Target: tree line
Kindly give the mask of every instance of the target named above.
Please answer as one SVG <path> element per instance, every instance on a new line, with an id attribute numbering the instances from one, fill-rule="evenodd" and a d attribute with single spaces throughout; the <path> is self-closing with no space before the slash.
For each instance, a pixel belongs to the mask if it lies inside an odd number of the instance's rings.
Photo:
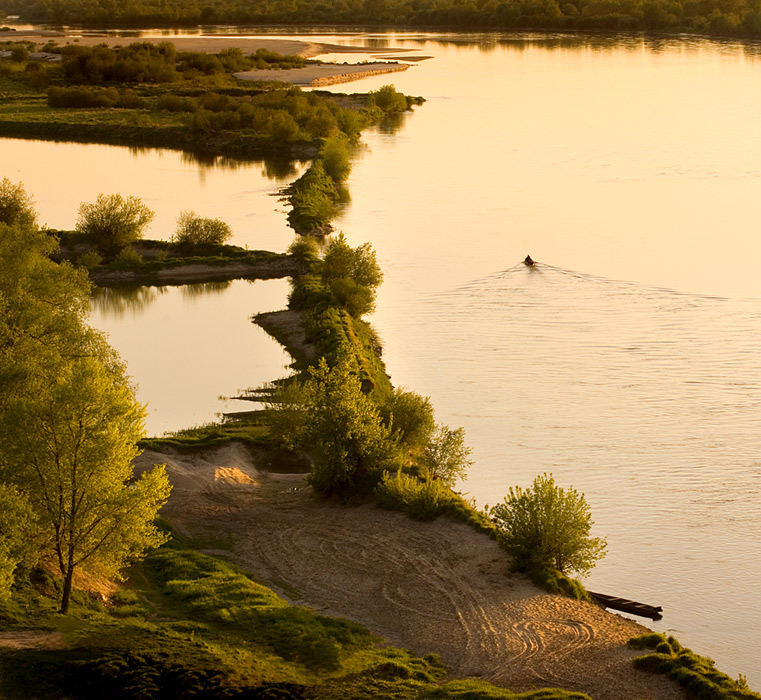
<path id="1" fill-rule="evenodd" d="M 10 13 L 18 13 L 25 21 L 94 26 L 173 26 L 223 23 L 229 24 L 364 25 L 368 26 L 519 30 L 524 29 L 687 32 L 746 37 L 761 37 L 761 7 L 757 0 L 344 0 L 337 2 L 302 0 L 263 0 L 253 3 L 243 0 L 127 0 L 117 3 L 107 0 L 0 0 L 0 7 Z"/>

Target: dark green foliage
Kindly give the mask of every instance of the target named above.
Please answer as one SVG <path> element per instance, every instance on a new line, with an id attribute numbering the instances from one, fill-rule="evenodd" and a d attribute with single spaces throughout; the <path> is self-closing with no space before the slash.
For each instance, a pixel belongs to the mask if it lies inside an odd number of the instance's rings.
<path id="1" fill-rule="evenodd" d="M 330 222 L 337 212 L 337 208 L 340 197 L 339 191 L 333 179 L 327 174 L 322 160 L 316 159 L 303 175 L 288 188 L 289 201 L 292 208 L 288 215 L 288 223 L 298 234 L 315 234 L 319 235 L 331 232 Z"/>
<path id="2" fill-rule="evenodd" d="M 638 649 L 653 649 L 654 653 L 645 654 L 634 659 L 634 667 L 651 673 L 666 674 L 680 685 L 693 697 L 703 700 L 758 700 L 761 695 L 750 690 L 742 677 L 736 680 L 716 669 L 713 660 L 698 655 L 683 646 L 672 636 L 667 637 L 662 634 L 651 633 L 628 640 L 628 646 Z"/>
<path id="3" fill-rule="evenodd" d="M 590 30 L 682 32 L 753 37 L 761 36 L 761 12 L 754 0 L 737 0 L 729 4 L 720 0 L 709 0 L 699 3 L 688 0 L 651 0 L 645 3 L 622 0 L 601 3 L 563 2 L 559 0 L 501 0 L 464 4 L 455 0 L 380 0 L 370 3 L 359 0 L 347 0 L 339 5 L 332 3 L 315 3 L 308 0 L 265 0 L 255 3 L 238 0 L 215 0 L 202 4 L 180 0 L 125 0 L 117 5 L 103 0 L 69 0 L 65 3 L 44 3 L 37 0 L 2 0 L 0 7 L 20 12 L 24 20 L 60 24 L 84 24 L 90 26 L 190 26 L 215 23 L 244 24 L 284 24 L 330 26 L 338 25 L 396 27 L 435 27 L 466 29 Z"/>
<path id="4" fill-rule="evenodd" d="M 156 45 L 148 43 L 135 43 L 125 47 L 109 48 L 104 45 L 92 47 L 68 45 L 61 49 L 63 74 L 66 81 L 71 84 L 99 84 L 112 82 L 161 83 L 174 81 L 177 76 L 175 68 L 176 51 L 172 42 L 163 42 Z"/>
<path id="5" fill-rule="evenodd" d="M 131 109 L 138 108 L 143 105 L 143 100 L 130 90 L 119 90 L 115 88 L 82 87 L 52 87 L 48 89 L 47 96 L 48 105 L 57 108 L 106 108 L 115 107 Z"/>
<path id="6" fill-rule="evenodd" d="M 396 388 L 380 408 L 384 420 L 398 436 L 401 445 L 408 451 L 416 451 L 421 449 L 428 443 L 435 428 L 434 411 L 429 399 L 413 392 Z"/>

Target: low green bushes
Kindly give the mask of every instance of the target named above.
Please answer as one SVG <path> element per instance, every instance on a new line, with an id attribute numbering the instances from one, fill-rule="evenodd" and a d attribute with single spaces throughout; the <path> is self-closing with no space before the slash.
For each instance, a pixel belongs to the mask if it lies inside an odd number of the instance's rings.
<path id="1" fill-rule="evenodd" d="M 47 102 L 50 107 L 59 108 L 108 108 L 115 107 L 129 109 L 141 108 L 145 102 L 131 90 L 119 90 L 114 87 L 107 88 L 99 87 L 76 86 L 74 87 L 50 87 L 47 92 Z"/>
<path id="2" fill-rule="evenodd" d="M 667 675 L 681 686 L 693 697 L 706 700 L 758 700 L 761 695 L 750 690 L 744 678 L 736 680 L 716 669 L 714 661 L 696 654 L 689 649 L 685 648 L 672 636 L 667 637 L 662 634 L 650 633 L 629 640 L 628 645 L 633 648 L 654 650 L 652 653 L 645 654 L 634 659 L 635 667 L 644 671 Z"/>

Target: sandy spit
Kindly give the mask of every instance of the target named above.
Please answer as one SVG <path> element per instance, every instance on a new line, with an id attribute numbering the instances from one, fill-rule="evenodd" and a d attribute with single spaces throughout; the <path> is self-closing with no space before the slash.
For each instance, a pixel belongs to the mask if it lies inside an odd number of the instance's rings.
<path id="1" fill-rule="evenodd" d="M 315 87 L 348 82 L 376 75 L 407 70 L 411 66 L 394 62 L 390 63 L 355 64 L 322 64 L 308 65 L 302 68 L 279 70 L 263 69 L 234 73 L 235 77 L 243 80 L 256 81 L 276 81 L 285 82 L 304 87 Z"/>
<path id="2" fill-rule="evenodd" d="M 517 691 L 552 686 L 587 692 L 596 700 L 675 699 L 686 697 L 680 689 L 665 678 L 635 670 L 630 661 L 637 653 L 624 646 L 627 638 L 647 631 L 643 626 L 590 604 L 546 594 L 525 578 L 510 572 L 510 559 L 492 540 L 463 524 L 443 518 L 429 523 L 414 522 L 401 514 L 368 506 L 346 508 L 315 499 L 299 474 L 273 474 L 259 469 L 246 446 L 230 444 L 199 452 L 146 452 L 135 462 L 139 470 L 164 462 L 175 488 L 163 513 L 179 531 L 212 542 L 224 536 L 231 549 L 228 554 L 235 562 L 292 599 L 329 614 L 353 618 L 397 645 L 419 653 L 438 652 L 456 677 L 477 676 Z"/>

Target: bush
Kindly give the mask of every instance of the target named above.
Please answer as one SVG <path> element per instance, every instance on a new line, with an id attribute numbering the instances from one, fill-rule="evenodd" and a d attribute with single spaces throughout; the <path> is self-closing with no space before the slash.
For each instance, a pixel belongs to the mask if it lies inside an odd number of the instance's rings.
<path id="1" fill-rule="evenodd" d="M 144 258 L 134 249 L 128 246 L 124 248 L 119 252 L 114 261 L 115 265 L 122 267 L 130 267 L 141 264 Z"/>
<path id="2" fill-rule="evenodd" d="M 492 507 L 490 514 L 498 529 L 500 542 L 515 559 L 518 567 L 525 570 L 537 567 L 553 568 L 563 573 L 570 572 L 587 573 L 604 557 L 607 544 L 604 538 L 590 537 L 589 532 L 593 524 L 589 507 L 583 495 L 572 488 L 564 489 L 556 485 L 553 476 L 545 474 L 536 477 L 531 488 L 511 487 L 503 503 Z"/>
<path id="3" fill-rule="evenodd" d="M 29 52 L 26 47 L 20 45 L 18 46 L 14 46 L 11 52 L 11 61 L 22 63 L 29 59 Z"/>
<path id="4" fill-rule="evenodd" d="M 380 409 L 384 420 L 391 430 L 397 434 L 401 445 L 408 450 L 420 449 L 428 443 L 435 429 L 434 412 L 429 398 L 415 393 L 396 388 Z"/>
<path id="5" fill-rule="evenodd" d="M 450 487 L 454 486 L 455 482 L 465 476 L 472 463 L 470 459 L 471 450 L 465 443 L 465 433 L 463 428 L 451 429 L 447 426 L 439 425 L 423 450 L 422 463 L 425 473 L 434 479 L 439 480 Z"/>
<path id="6" fill-rule="evenodd" d="M 393 85 L 386 85 L 377 90 L 370 93 L 372 102 L 385 113 L 394 112 L 406 111 L 409 107 L 407 99 L 403 93 L 397 92 Z"/>
<path id="7" fill-rule="evenodd" d="M 344 138 L 334 137 L 326 140 L 320 152 L 320 158 L 322 159 L 326 173 L 336 182 L 343 182 L 347 177 L 351 168 L 349 157 L 349 150 Z"/>
<path id="8" fill-rule="evenodd" d="M 32 228 L 36 226 L 36 214 L 32 199 L 26 192 L 21 183 L 14 184 L 7 178 L 3 178 L 0 182 L 0 222 L 12 226 L 18 226 L 22 228 Z"/>
<path id="9" fill-rule="evenodd" d="M 102 256 L 92 249 L 81 254 L 77 259 L 77 264 L 89 269 L 100 265 L 102 261 Z"/>
<path id="10" fill-rule="evenodd" d="M 198 217 L 193 211 L 183 211 L 178 218 L 174 241 L 179 244 L 194 245 L 222 245 L 233 235 L 230 226 L 220 219 L 204 218 Z"/>
<path id="11" fill-rule="evenodd" d="M 106 195 L 100 193 L 94 203 L 84 203 L 80 205 L 76 227 L 77 231 L 89 237 L 104 255 L 113 255 L 126 246 L 141 239 L 145 228 L 153 219 L 155 214 L 139 198 L 132 196 L 124 197 L 120 194 Z"/>
<path id="12" fill-rule="evenodd" d="M 376 491 L 378 505 L 384 508 L 404 511 L 412 518 L 418 520 L 431 520 L 446 512 L 454 496 L 450 489 L 443 483 L 429 478 L 422 481 L 416 477 L 402 473 L 400 469 L 396 474 L 385 473 Z"/>

